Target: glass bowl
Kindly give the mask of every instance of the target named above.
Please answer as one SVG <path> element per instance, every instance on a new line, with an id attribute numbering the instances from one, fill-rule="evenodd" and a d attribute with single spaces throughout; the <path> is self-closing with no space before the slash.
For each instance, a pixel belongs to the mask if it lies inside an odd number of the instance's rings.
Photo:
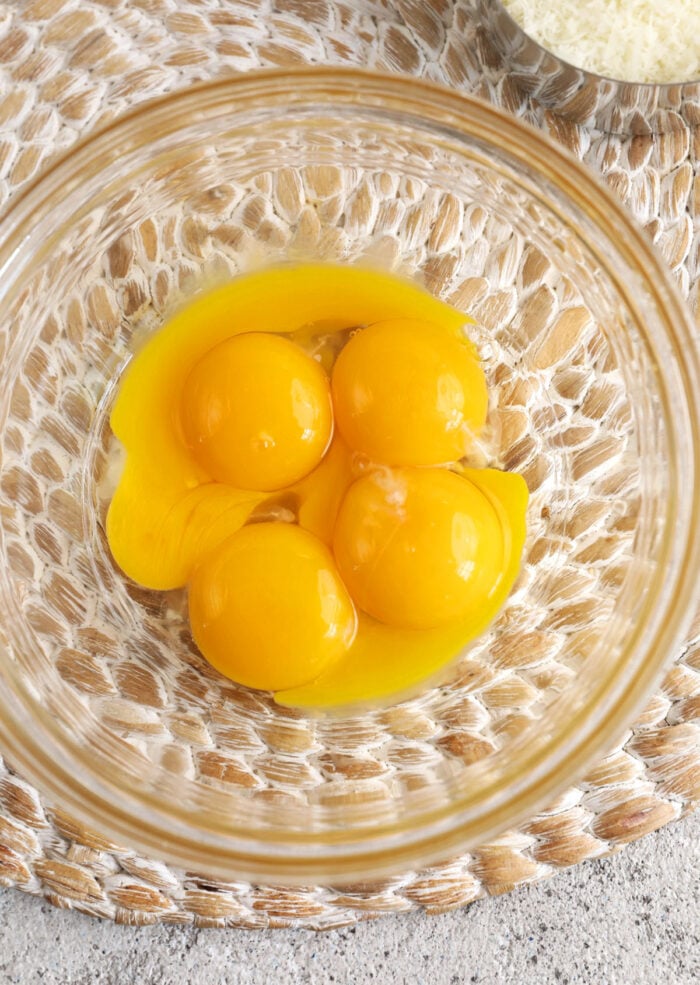
<path id="1" fill-rule="evenodd" d="M 699 397 L 698 358 L 687 312 L 662 261 L 616 201 L 589 172 L 544 137 L 488 105 L 422 82 L 355 71 L 307 70 L 242 76 L 179 93 L 139 109 L 74 148 L 13 203 L 0 224 L 0 301 L 3 353 L 0 371 L 0 632 L 0 746 L 9 763 L 33 781 L 58 808 L 115 842 L 183 868 L 221 878 L 295 884 L 352 883 L 424 864 L 481 843 L 553 799 L 621 735 L 684 635 L 699 568 L 697 470 Z M 236 686 L 208 667 L 193 647 L 179 593 L 151 593 L 127 581 L 112 563 L 104 538 L 104 514 L 118 459 L 107 421 L 117 384 L 134 351 L 184 297 L 238 273 L 274 262 L 311 259 L 368 264 L 407 275 L 475 317 L 473 331 L 491 386 L 492 463 L 523 473 L 531 491 L 525 564 L 512 595 L 492 627 L 419 695 L 323 715 L 278 707 L 269 695 Z"/>
<path id="2" fill-rule="evenodd" d="M 571 64 L 543 46 L 524 29 L 499 0 L 476 0 L 473 11 L 481 56 L 488 65 L 506 69 L 511 85 L 524 96 L 528 96 L 549 110 L 580 125 L 615 134 L 640 136 L 686 130 L 700 124 L 700 78 L 666 83 L 640 83 L 608 78 Z"/>

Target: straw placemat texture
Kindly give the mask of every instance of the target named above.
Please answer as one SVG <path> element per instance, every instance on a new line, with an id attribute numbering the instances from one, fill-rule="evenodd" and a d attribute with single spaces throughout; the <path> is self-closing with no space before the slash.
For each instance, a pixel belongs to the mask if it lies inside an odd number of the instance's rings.
<path id="1" fill-rule="evenodd" d="M 6 0 L 0 6 L 0 205 L 5 203 L 52 158 L 85 133 L 109 121 L 134 104 L 199 81 L 256 68 L 311 63 L 355 64 L 419 75 L 485 97 L 541 127 L 596 170 L 631 209 L 670 264 L 697 317 L 700 310 L 700 128 L 700 105 L 679 108 L 678 128 L 667 134 L 623 138 L 587 131 L 528 102 L 471 20 L 471 0 L 346 0 Z M 220 926 L 329 928 L 381 913 L 419 908 L 437 912 L 550 876 L 560 868 L 607 854 L 683 815 L 700 800 L 700 613 L 684 646 L 638 722 L 617 748 L 544 812 L 491 844 L 441 865 L 349 891 L 314 887 L 289 890 L 238 883 L 221 885 L 194 874 L 178 871 L 111 843 L 42 799 L 37 790 L 0 760 L 0 884 L 43 896 L 54 904 L 134 924 L 162 922 Z"/>

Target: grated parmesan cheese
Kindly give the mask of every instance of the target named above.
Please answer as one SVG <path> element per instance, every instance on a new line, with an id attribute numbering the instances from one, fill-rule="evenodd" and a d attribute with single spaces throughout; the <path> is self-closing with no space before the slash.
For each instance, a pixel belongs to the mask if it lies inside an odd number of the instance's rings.
<path id="1" fill-rule="evenodd" d="M 531 37 L 559 57 L 575 66 L 610 78 L 639 83 L 664 83 L 700 80 L 700 0 L 502 0 L 504 7 Z"/>

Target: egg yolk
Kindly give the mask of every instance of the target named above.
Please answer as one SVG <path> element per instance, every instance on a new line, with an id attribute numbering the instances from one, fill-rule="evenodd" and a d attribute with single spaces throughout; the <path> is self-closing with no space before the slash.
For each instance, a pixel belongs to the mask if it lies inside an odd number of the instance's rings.
<path id="1" fill-rule="evenodd" d="M 109 422 L 127 457 L 106 517 L 107 539 L 115 560 L 128 577 L 155 591 L 187 587 L 192 634 L 204 657 L 222 673 L 241 684 L 273 691 L 277 703 L 297 707 L 333 707 L 406 694 L 450 662 L 495 617 L 517 578 L 526 530 L 527 486 L 520 476 L 491 469 L 469 469 L 462 459 L 485 424 L 487 391 L 478 356 L 462 332 L 468 318 L 414 285 L 378 272 L 345 265 L 288 265 L 241 277 L 185 305 L 133 358 L 122 380 Z"/>
<path id="2" fill-rule="evenodd" d="M 432 629 L 401 628 L 380 622 L 359 609 L 357 634 L 349 651 L 315 680 L 300 687 L 276 692 L 275 699 L 279 704 L 295 707 L 328 708 L 373 702 L 388 697 L 409 697 L 427 680 L 438 673 L 473 639 L 487 628 L 507 598 L 518 576 L 526 534 L 527 485 L 520 475 L 492 469 L 460 468 L 460 476 L 474 485 L 489 501 L 500 518 L 504 552 L 502 573 L 494 591 L 483 605 L 471 608 L 460 620 Z"/>
<path id="3" fill-rule="evenodd" d="M 330 550 L 311 534 L 297 526 L 285 523 L 262 523 L 246 526 L 215 549 L 196 569 L 189 587 L 189 616 L 194 639 L 211 664 L 227 676 L 250 687 L 265 689 L 300 686 L 312 680 L 350 648 L 356 628 L 355 608 L 336 570 Z"/>
<path id="4" fill-rule="evenodd" d="M 328 379 L 322 367 L 286 337 L 270 334 L 251 333 L 236 336 L 215 346 L 197 362 L 186 380 L 181 401 L 181 420 L 186 441 L 198 463 L 215 481 L 246 489 L 269 491 L 284 488 L 308 474 L 320 461 L 330 441 L 333 421 Z"/>
<path id="5" fill-rule="evenodd" d="M 400 627 L 428 629 L 459 620 L 475 608 L 483 607 L 496 589 L 503 571 L 505 551 L 500 518 L 488 498 L 470 481 L 444 469 L 385 469 L 361 478 L 350 487 L 337 516 L 333 545 L 338 568 L 354 600 L 363 610 L 383 623 Z"/>
<path id="6" fill-rule="evenodd" d="M 355 334 L 338 356 L 332 375 L 333 396 L 337 425 L 346 442 L 375 461 L 391 465 L 429 466 L 455 462 L 462 458 L 485 423 L 488 401 L 485 377 L 473 349 L 457 331 L 444 325 L 404 318 L 380 321 Z"/>

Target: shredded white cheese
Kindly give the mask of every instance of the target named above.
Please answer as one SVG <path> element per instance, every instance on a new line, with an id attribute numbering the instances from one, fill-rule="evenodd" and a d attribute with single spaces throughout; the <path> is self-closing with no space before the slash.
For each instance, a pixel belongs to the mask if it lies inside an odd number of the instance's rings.
<path id="1" fill-rule="evenodd" d="M 501 0 L 507 10 L 531 37 L 562 59 L 580 68 L 614 79 L 642 83 L 664 83 L 700 80 L 700 0 Z"/>

